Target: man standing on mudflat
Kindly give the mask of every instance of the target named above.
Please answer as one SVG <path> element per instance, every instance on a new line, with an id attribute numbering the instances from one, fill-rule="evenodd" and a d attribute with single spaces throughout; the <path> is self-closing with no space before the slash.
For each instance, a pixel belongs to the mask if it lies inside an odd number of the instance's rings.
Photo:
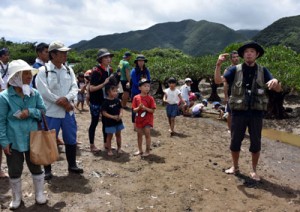
<path id="1" fill-rule="evenodd" d="M 260 154 L 261 146 L 261 135 L 264 111 L 267 111 L 268 98 L 266 94 L 266 90 L 273 90 L 277 92 L 281 92 L 281 85 L 277 79 L 273 78 L 270 72 L 265 68 L 256 63 L 256 59 L 264 55 L 264 50 L 257 42 L 249 42 L 238 48 L 238 55 L 244 59 L 244 63 L 232 67 L 231 66 L 222 78 L 220 71 L 220 67 L 223 61 L 225 61 L 228 54 L 221 54 L 218 59 L 215 71 L 215 77 L 216 83 L 227 82 L 231 90 L 231 95 L 229 99 L 229 104 L 232 111 L 231 140 L 230 148 L 233 162 L 233 166 L 224 172 L 228 174 L 235 174 L 239 172 L 239 164 L 238 164 L 241 146 L 247 127 L 250 135 L 250 146 L 249 150 L 252 155 L 252 170 L 250 173 L 250 177 L 254 180 L 259 181 L 260 177 L 257 173 L 257 166 Z"/>
<path id="2" fill-rule="evenodd" d="M 78 88 L 75 75 L 72 69 L 64 64 L 67 62 L 67 55 L 70 48 L 67 47 L 62 43 L 58 41 L 53 41 L 49 46 L 48 50 L 49 52 L 49 62 L 40 68 L 36 80 L 36 85 L 39 92 L 43 97 L 46 107 L 46 119 L 48 123 L 49 129 L 56 129 L 56 138 L 61 128 L 62 130 L 62 134 L 65 145 L 65 149 L 69 172 L 79 174 L 83 173 L 83 169 L 78 167 L 76 161 L 77 131 L 77 124 L 75 118 L 73 102 L 78 92 Z M 49 166 L 45 166 L 45 180 L 49 180 L 53 177 L 50 164 Z"/>

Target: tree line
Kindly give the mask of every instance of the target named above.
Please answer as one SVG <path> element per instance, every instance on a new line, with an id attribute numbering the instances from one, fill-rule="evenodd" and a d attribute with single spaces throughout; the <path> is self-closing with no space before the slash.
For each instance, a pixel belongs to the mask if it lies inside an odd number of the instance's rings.
<path id="1" fill-rule="evenodd" d="M 182 79 L 189 77 L 193 80 L 192 89 L 194 92 L 198 91 L 198 85 L 201 80 L 204 79 L 211 84 L 212 90 L 211 100 L 218 100 L 218 96 L 216 92 L 217 86 L 213 81 L 213 76 L 216 62 L 218 55 L 208 55 L 196 57 L 185 54 L 181 51 L 176 49 L 168 49 L 154 48 L 154 49 L 142 51 L 143 52 L 132 51 L 129 49 L 123 49 L 116 51 L 111 51 L 115 54 L 112 64 L 113 69 L 116 70 L 119 62 L 126 51 L 131 51 L 133 55 L 130 63 L 133 68 L 134 64 L 133 62 L 136 55 L 140 53 L 144 54 L 148 60 L 147 66 L 150 70 L 152 79 L 160 84 L 160 88 L 164 85 L 169 77 L 172 76 L 178 79 Z M 292 90 L 300 91 L 300 55 L 288 47 L 278 45 L 278 46 L 265 47 L 265 54 L 256 62 L 268 68 L 273 75 L 282 82 L 285 93 L 286 93 Z M 34 63 L 36 56 L 35 50 L 36 42 L 30 43 L 31 42 L 15 43 L 10 41 L 6 41 L 5 38 L 0 38 L 0 47 L 6 47 L 10 49 L 11 60 L 16 59 L 22 59 L 26 61 L 30 64 Z M 75 64 L 73 68 L 75 73 L 84 72 L 96 65 L 96 61 L 97 49 L 90 49 L 79 52 L 72 49 L 68 55 L 68 62 Z M 225 48 L 221 53 L 237 50 L 241 43 L 233 43 Z M 229 61 L 223 64 L 222 70 L 223 69 L 230 65 Z"/>

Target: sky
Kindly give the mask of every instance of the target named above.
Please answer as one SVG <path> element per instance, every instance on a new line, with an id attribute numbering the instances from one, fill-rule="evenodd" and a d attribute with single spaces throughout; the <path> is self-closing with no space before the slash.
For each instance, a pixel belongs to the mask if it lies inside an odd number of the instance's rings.
<path id="1" fill-rule="evenodd" d="M 55 40 L 60 40 L 68 46 L 83 40 L 89 40 L 99 35 L 105 35 L 146 29 L 158 23 L 172 22 L 176 22 L 188 19 L 192 19 L 196 21 L 204 20 L 222 24 L 235 30 L 242 29 L 255 29 L 262 30 L 280 18 L 300 15 L 300 0 L 0 0 L 0 38 L 3 37 L 7 40 L 20 43 L 25 42 L 44 42 L 49 43 Z"/>

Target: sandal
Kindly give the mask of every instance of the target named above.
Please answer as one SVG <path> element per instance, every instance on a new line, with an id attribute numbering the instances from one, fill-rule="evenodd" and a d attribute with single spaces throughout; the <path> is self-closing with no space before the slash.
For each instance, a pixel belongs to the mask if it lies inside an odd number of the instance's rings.
<path id="1" fill-rule="evenodd" d="M 109 156 L 113 156 L 113 152 L 112 151 L 108 151 L 107 154 Z"/>

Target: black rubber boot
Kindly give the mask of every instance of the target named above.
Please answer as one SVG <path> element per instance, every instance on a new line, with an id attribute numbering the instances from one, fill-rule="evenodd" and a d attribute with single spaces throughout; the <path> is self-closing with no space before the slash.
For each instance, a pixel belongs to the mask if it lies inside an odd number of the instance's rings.
<path id="1" fill-rule="evenodd" d="M 52 174 L 51 167 L 51 163 L 50 165 L 44 166 L 44 171 L 45 173 L 44 180 L 51 180 L 53 176 Z"/>
<path id="2" fill-rule="evenodd" d="M 80 174 L 83 173 L 83 169 L 79 168 L 76 163 L 76 145 L 65 145 L 66 155 L 68 163 L 68 171 L 74 173 Z"/>

